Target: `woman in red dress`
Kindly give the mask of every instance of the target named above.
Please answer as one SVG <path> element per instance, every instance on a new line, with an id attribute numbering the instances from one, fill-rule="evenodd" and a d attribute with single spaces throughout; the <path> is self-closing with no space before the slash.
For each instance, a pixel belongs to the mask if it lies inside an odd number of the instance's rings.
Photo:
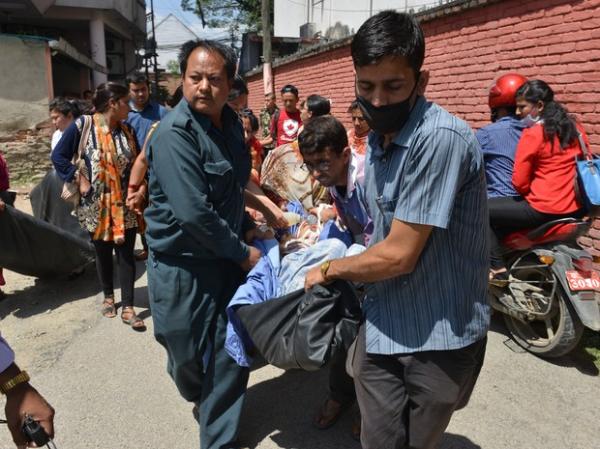
<path id="1" fill-rule="evenodd" d="M 491 277 L 507 272 L 502 259 L 502 251 L 499 241 L 502 237 L 515 230 L 534 228 L 552 220 L 568 217 L 581 217 L 586 212 L 575 194 L 576 157 L 582 155 L 578 135 L 580 133 L 588 146 L 587 137 L 583 129 L 559 102 L 555 101 L 553 90 L 543 80 L 529 80 L 516 92 L 517 115 L 530 127 L 524 130 L 516 151 L 512 182 L 520 197 L 491 198 L 488 203 L 492 230 L 491 243 Z"/>

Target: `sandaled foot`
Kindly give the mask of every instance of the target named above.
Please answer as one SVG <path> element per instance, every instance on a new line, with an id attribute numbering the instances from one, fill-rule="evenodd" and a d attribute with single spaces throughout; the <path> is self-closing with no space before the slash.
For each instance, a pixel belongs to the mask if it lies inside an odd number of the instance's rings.
<path id="1" fill-rule="evenodd" d="M 107 318 L 113 318 L 117 316 L 116 311 L 115 301 L 113 297 L 106 297 L 103 302 L 102 304 L 101 311 L 102 315 Z"/>
<path id="2" fill-rule="evenodd" d="M 143 331 L 147 329 L 143 320 L 137 316 L 132 306 L 128 306 L 123 308 L 121 315 L 122 321 L 126 324 L 130 326 L 134 330 L 139 331 Z"/>
<path id="3" fill-rule="evenodd" d="M 319 429 L 323 430 L 328 428 L 335 424 L 344 410 L 344 405 L 330 398 L 327 398 L 324 402 L 320 408 L 318 413 L 314 420 L 314 425 Z"/>

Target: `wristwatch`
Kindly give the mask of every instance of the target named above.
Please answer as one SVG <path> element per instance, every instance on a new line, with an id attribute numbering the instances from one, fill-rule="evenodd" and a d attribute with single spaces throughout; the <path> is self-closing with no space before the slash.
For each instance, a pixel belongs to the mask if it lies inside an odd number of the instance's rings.
<path id="1" fill-rule="evenodd" d="M 331 261 L 329 260 L 327 260 L 320 265 L 320 270 L 323 278 L 325 282 L 328 282 L 329 280 L 327 276 L 327 273 L 330 267 Z"/>
<path id="2" fill-rule="evenodd" d="M 12 389 L 21 383 L 25 383 L 30 381 L 30 377 L 26 371 L 21 371 L 21 372 L 3 384 L 0 385 L 0 392 L 5 395 Z"/>

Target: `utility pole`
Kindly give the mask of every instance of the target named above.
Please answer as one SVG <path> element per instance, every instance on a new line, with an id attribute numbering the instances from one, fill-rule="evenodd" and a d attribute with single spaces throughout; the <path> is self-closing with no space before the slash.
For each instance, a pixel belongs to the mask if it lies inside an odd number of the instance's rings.
<path id="1" fill-rule="evenodd" d="M 264 93 L 268 94 L 273 92 L 272 63 L 271 29 L 270 4 L 271 0 L 261 0 L 261 12 L 263 36 L 263 73 Z"/>
<path id="2" fill-rule="evenodd" d="M 151 22 L 152 28 L 153 52 L 153 56 L 154 62 L 153 60 L 154 72 L 154 98 L 157 99 L 159 90 L 158 89 L 159 81 L 159 77 L 157 63 L 156 43 L 155 28 L 155 17 L 153 5 L 153 0 L 151 0 Z"/>

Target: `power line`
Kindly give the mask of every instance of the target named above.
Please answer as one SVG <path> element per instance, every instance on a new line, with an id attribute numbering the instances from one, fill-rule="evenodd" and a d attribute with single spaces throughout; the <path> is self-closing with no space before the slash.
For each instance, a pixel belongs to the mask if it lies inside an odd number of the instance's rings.
<path id="1" fill-rule="evenodd" d="M 371 13 L 369 12 L 377 13 L 383 11 L 388 10 L 391 8 L 386 8 L 378 10 L 371 10 L 367 9 L 363 10 L 356 9 L 356 10 L 351 9 L 347 9 L 327 8 L 327 11 L 334 12 L 362 13 Z M 439 0 L 426 3 L 422 3 L 414 6 L 408 9 L 426 8 L 439 6 L 452 3 L 452 1 L 448 2 L 448 1 L 442 3 L 441 4 Z M 293 0 L 285 0 L 288 2 L 306 8 L 306 3 Z M 397 10 L 403 9 L 405 8 L 394 8 Z M 306 1 L 312 1 L 308 0 Z"/>

